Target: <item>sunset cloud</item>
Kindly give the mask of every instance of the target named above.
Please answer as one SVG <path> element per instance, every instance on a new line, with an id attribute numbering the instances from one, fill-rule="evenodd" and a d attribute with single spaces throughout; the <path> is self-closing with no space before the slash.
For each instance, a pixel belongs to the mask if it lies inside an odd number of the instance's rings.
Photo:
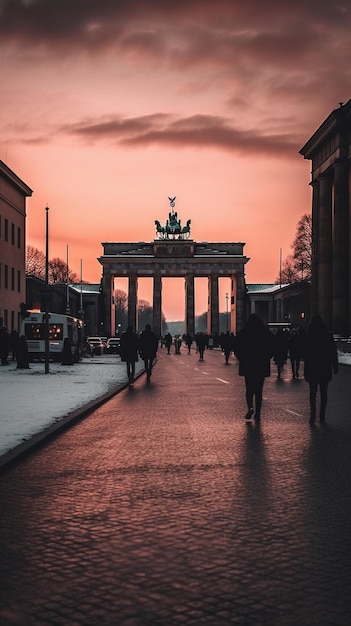
<path id="1" fill-rule="evenodd" d="M 85 240 L 95 277 L 100 268 L 94 265 L 101 249 L 91 252 L 93 246 L 106 239 L 106 231 L 121 240 L 143 239 L 150 224 L 153 237 L 154 210 L 159 198 L 174 194 L 190 205 L 194 237 L 245 240 L 252 259 L 247 266 L 249 279 L 269 280 L 276 275 L 277 252 L 268 240 L 288 250 L 293 238 L 295 226 L 302 214 L 310 210 L 309 166 L 299 155 L 300 148 L 329 113 L 351 97 L 350 35 L 351 29 L 351 6 L 347 0 L 177 0 L 0 0 L 1 108 L 0 156 L 34 190 L 28 222 L 28 237 L 37 237 L 41 227 L 39 217 L 41 205 L 49 201 L 61 208 L 51 239 L 59 249 L 68 231 L 76 234 L 78 248 Z M 134 190 L 143 188 L 149 208 L 135 206 Z M 99 206 L 99 230 L 89 222 Z M 207 190 L 199 204 L 199 188 Z"/>

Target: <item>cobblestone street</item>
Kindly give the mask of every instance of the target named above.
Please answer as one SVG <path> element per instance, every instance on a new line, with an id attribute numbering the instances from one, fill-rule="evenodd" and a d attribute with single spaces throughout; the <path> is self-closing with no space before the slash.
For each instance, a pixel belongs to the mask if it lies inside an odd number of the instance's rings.
<path id="1" fill-rule="evenodd" d="M 121 626 L 230 625 L 347 625 L 351 623 L 349 592 L 351 588 L 351 495 L 350 488 L 351 446 L 349 369 L 342 367 L 330 387 L 326 426 L 309 427 L 308 421 L 308 387 L 302 378 L 293 381 L 287 366 L 282 381 L 276 381 L 275 373 L 266 381 L 261 424 L 245 423 L 244 381 L 239 377 L 235 358 L 225 367 L 222 353 L 207 350 L 203 364 L 195 354 L 168 355 L 161 350 L 149 385 L 143 377 L 79 423 L 1 475 L 1 598 L 0 623 L 4 626 Z"/>

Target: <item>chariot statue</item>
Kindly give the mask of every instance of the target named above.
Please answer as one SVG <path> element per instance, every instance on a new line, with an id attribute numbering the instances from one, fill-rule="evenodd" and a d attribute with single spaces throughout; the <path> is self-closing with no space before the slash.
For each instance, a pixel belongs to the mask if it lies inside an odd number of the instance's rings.
<path id="1" fill-rule="evenodd" d="M 168 215 L 168 220 L 167 218 L 166 223 L 163 227 L 158 220 L 155 220 L 156 231 L 156 235 L 158 239 L 185 239 L 189 238 L 190 234 L 190 226 L 192 220 L 188 219 L 185 226 L 181 226 L 181 221 L 178 217 L 178 213 L 174 210 L 176 197 L 169 197 L 168 199 L 170 203 L 171 210 Z"/>

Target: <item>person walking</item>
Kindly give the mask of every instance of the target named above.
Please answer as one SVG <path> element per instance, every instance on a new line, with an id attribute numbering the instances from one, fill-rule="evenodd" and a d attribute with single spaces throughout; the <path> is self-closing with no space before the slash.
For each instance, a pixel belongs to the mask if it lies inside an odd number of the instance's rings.
<path id="1" fill-rule="evenodd" d="M 244 376 L 245 380 L 247 411 L 245 418 L 249 420 L 253 415 L 255 420 L 259 421 L 261 416 L 262 396 L 265 377 L 270 377 L 270 361 L 274 353 L 274 338 L 268 328 L 256 314 L 251 314 L 249 317 L 245 327 L 237 334 L 234 344 L 234 352 L 239 361 L 239 375 Z M 255 401 L 255 411 L 254 408 L 254 399 Z"/>
<path id="2" fill-rule="evenodd" d="M 299 378 L 299 369 L 301 358 L 301 341 L 300 334 L 297 328 L 293 328 L 290 333 L 288 344 L 289 354 L 292 369 L 293 379 Z"/>
<path id="3" fill-rule="evenodd" d="M 186 333 L 183 337 L 184 340 L 188 350 L 188 354 L 192 353 L 191 352 L 191 346 L 193 342 L 193 341 L 192 337 L 190 333 Z"/>
<path id="4" fill-rule="evenodd" d="M 207 339 L 204 333 L 203 332 L 199 332 L 197 336 L 197 345 L 199 353 L 199 360 L 202 361 L 204 360 L 204 353 L 207 343 Z"/>
<path id="5" fill-rule="evenodd" d="M 274 354 L 274 361 L 277 366 L 277 378 L 281 380 L 281 375 L 288 356 L 288 339 L 285 331 L 281 328 L 279 328 L 276 335 L 275 339 Z"/>
<path id="6" fill-rule="evenodd" d="M 1 365 L 8 365 L 9 363 L 8 358 L 10 347 L 9 339 L 9 335 L 7 327 L 2 324 L 2 320 L 0 320 L 0 353 Z"/>
<path id="7" fill-rule="evenodd" d="M 133 384 L 135 377 L 135 363 L 138 362 L 138 358 L 139 340 L 137 334 L 133 330 L 132 326 L 128 326 L 127 330 L 123 332 L 121 336 L 120 347 L 120 351 L 121 361 L 126 363 L 127 373 L 129 384 Z"/>
<path id="8" fill-rule="evenodd" d="M 328 331 L 323 321 L 320 316 L 316 315 L 311 318 L 311 322 L 304 341 L 303 353 L 304 359 L 304 376 L 309 385 L 310 415 L 310 424 L 314 425 L 316 417 L 317 391 L 319 385 L 320 393 L 320 422 L 324 424 L 325 420 L 327 402 L 328 386 L 333 374 L 337 374 L 338 370 L 338 361 L 336 345 L 332 336 Z"/>
<path id="9" fill-rule="evenodd" d="M 156 335 L 152 330 L 150 324 L 147 324 L 144 331 L 141 334 L 139 340 L 139 352 L 141 357 L 144 361 L 147 378 L 149 381 L 152 374 L 152 370 L 156 356 L 158 348 L 158 339 Z"/>
<path id="10" fill-rule="evenodd" d="M 167 349 L 167 354 L 170 354 L 170 349 L 173 342 L 172 337 L 172 335 L 168 332 L 165 336 L 164 340 L 166 349 Z"/>
<path id="11" fill-rule="evenodd" d="M 230 354 L 233 348 L 233 335 L 229 334 L 229 330 L 224 334 L 222 334 L 221 339 L 220 341 L 222 350 L 225 356 L 225 363 L 229 365 L 229 360 Z"/>

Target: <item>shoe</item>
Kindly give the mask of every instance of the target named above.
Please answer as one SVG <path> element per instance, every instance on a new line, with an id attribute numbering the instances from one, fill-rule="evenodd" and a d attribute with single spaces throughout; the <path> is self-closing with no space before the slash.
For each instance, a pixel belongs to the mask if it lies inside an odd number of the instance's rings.
<path id="1" fill-rule="evenodd" d="M 246 414 L 245 417 L 245 419 L 250 420 L 252 417 L 254 413 L 254 412 L 253 408 L 250 408 Z"/>
<path id="2" fill-rule="evenodd" d="M 261 420 L 260 415 L 260 413 L 256 413 L 254 416 L 254 420 L 257 422 L 259 422 Z"/>

